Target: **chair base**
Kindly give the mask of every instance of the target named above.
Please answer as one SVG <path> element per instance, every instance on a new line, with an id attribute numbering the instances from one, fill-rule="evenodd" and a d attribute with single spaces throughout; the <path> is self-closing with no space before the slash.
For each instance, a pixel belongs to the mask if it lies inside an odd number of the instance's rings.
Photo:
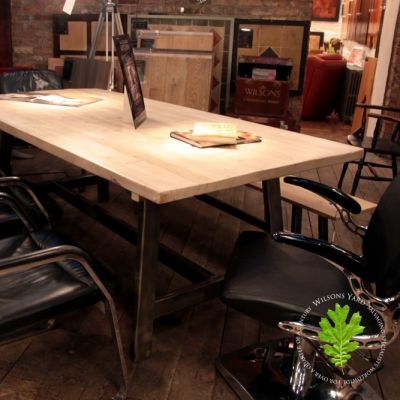
<path id="1" fill-rule="evenodd" d="M 291 374 L 294 345 L 294 339 L 263 343 L 248 347 L 227 355 L 222 356 L 216 360 L 216 368 L 231 388 L 241 400 L 282 400 L 297 399 L 290 392 L 289 380 Z M 347 386 L 339 392 L 334 383 L 325 382 L 314 377 L 307 394 L 303 399 L 312 400 L 333 400 L 337 399 L 350 400 L 383 400 L 380 396 L 365 382 L 356 389 Z M 329 374 L 334 377 L 323 361 L 317 357 L 314 365 L 315 371 L 319 372 L 322 376 L 330 378 Z"/>

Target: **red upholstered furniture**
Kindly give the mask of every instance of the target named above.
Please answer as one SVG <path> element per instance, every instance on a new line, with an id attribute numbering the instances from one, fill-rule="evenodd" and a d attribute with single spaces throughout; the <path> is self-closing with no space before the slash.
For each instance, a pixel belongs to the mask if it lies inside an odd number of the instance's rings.
<path id="1" fill-rule="evenodd" d="M 15 66 L 13 67 L 0 67 L 0 74 L 4 73 L 17 71 L 22 70 L 31 70 L 34 68 L 30 66 Z"/>
<path id="2" fill-rule="evenodd" d="M 345 78 L 346 61 L 340 55 L 334 54 L 321 54 L 319 55 L 309 55 L 307 61 L 306 72 L 303 95 L 303 111 L 302 116 L 304 119 L 319 118 L 323 118 L 330 114 L 336 106 L 339 94 Z"/>

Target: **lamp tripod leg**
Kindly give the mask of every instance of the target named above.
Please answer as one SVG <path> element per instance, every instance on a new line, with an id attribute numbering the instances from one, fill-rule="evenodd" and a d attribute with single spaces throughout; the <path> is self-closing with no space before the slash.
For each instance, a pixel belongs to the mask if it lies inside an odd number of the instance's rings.
<path id="1" fill-rule="evenodd" d="M 95 36 L 93 42 L 92 42 L 89 54 L 89 59 L 94 59 L 96 52 L 97 47 L 99 39 L 103 26 L 105 18 L 104 10 L 99 15 Z"/>
<path id="2" fill-rule="evenodd" d="M 120 35 L 124 34 L 123 27 L 120 14 L 118 10 L 115 13 L 115 20 L 117 31 L 118 34 Z"/>

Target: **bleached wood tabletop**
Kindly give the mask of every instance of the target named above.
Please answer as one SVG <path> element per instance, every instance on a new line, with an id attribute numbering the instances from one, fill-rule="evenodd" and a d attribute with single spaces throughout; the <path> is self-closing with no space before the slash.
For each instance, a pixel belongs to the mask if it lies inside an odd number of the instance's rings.
<path id="1" fill-rule="evenodd" d="M 282 216 L 279 183 L 279 177 L 311 169 L 345 162 L 361 157 L 362 151 L 354 147 L 253 123 L 152 100 L 145 101 L 148 118 L 136 131 L 123 115 L 123 94 L 94 89 L 69 89 L 52 93 L 73 97 L 96 97 L 102 101 L 79 107 L 58 106 L 9 101 L 0 101 L 0 129 L 92 173 L 122 186 L 143 199 L 139 212 L 138 234 L 135 270 L 132 310 L 134 356 L 137 361 L 150 356 L 154 318 L 218 295 L 223 277 L 203 273 L 204 281 L 198 282 L 200 266 L 193 268 L 193 263 L 185 263 L 184 271 L 193 270 L 195 284 L 189 288 L 178 289 L 156 300 L 156 286 L 158 271 L 160 204 L 263 180 L 265 214 L 271 231 L 282 230 Z M 170 137 L 170 131 L 186 131 L 192 128 L 196 122 L 234 122 L 239 130 L 247 131 L 262 137 L 262 142 L 242 145 L 200 149 Z M 183 261 L 181 256 L 179 262 L 182 268 Z"/>
<path id="2" fill-rule="evenodd" d="M 10 101 L 0 101 L 0 129 L 88 171 L 118 184 L 144 198 L 159 204 L 257 181 L 266 180 L 315 168 L 341 163 L 359 158 L 362 151 L 355 147 L 219 115 L 146 99 L 147 120 L 136 130 L 123 119 L 123 94 L 95 89 L 69 89 L 51 92 L 73 97 L 89 96 L 103 99 L 98 102 L 78 107 L 59 106 Z M 200 149 L 169 137 L 171 131 L 188 131 L 196 122 L 234 122 L 239 130 L 247 131 L 262 137 L 262 142 L 242 145 Z"/>

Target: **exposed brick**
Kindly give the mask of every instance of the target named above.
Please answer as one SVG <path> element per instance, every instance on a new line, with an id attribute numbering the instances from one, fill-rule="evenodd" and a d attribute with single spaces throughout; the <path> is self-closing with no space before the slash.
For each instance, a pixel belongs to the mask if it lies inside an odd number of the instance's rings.
<path id="1" fill-rule="evenodd" d="M 14 53 L 19 54 L 33 54 L 33 47 L 25 46 L 20 46 L 18 47 L 14 47 Z"/>
<path id="2" fill-rule="evenodd" d="M 185 14 L 220 15 L 225 17 L 286 19 L 309 20 L 311 15 L 311 0 L 295 0 L 285 1 L 285 7 L 282 7 L 282 0 L 210 0 L 202 6 L 196 5 L 194 0 L 167 0 L 163 1 L 155 0 L 119 0 L 121 13 L 137 13 L 160 12 L 177 13 L 180 7 L 185 7 Z M 24 62 L 40 67 L 45 67 L 48 54 L 47 49 L 53 48 L 52 37 L 52 19 L 54 14 L 60 14 L 65 0 L 12 0 L 13 43 L 17 48 L 26 47 L 31 47 L 35 56 L 30 59 L 24 52 Z M 74 13 L 99 13 L 101 6 L 101 1 L 85 0 L 78 0 L 75 5 Z M 48 41 L 45 46 L 37 41 Z M 20 60 L 21 52 L 15 61 Z M 40 52 L 45 48 L 45 53 Z"/>

